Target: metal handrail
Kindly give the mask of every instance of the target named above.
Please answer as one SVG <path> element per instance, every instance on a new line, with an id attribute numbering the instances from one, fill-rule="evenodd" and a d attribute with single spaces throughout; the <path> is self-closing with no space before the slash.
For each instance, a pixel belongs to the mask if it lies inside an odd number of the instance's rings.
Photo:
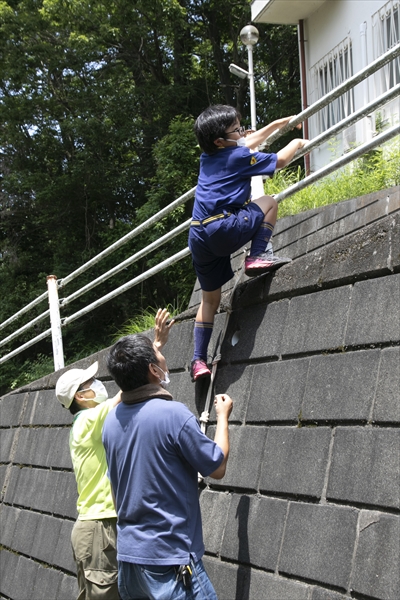
<path id="1" fill-rule="evenodd" d="M 309 117 L 400 55 L 400 43 L 297 115 L 283 128 L 272 133 L 262 145 L 269 145 L 288 131 Z M 194 197 L 196 186 L 187 192 L 71 273 L 57 282 L 56 288 L 61 289 L 81 274 L 129 241 L 159 221 L 178 207 Z M 329 174 L 400 133 L 398 126 L 386 131 L 302 180 L 276 195 L 275 199 L 279 202 Z M 65 298 L 56 301 L 61 308 L 114 275 L 187 229 L 190 224 L 190 219 L 185 222 L 110 270 Z M 303 149 L 296 153 L 294 161 L 354 123 L 399 95 L 400 87 L 399 84 L 361 109 L 353 113 L 331 128 L 310 141 Z M 190 249 L 186 248 L 168 259 L 87 306 L 83 309 L 60 321 L 62 328 L 68 324 L 130 288 L 190 254 Z M 4 345 L 49 315 L 49 309 L 0 341 L 0 346 Z M 44 300 L 49 294 L 45 292 L 0 325 L 1 330 Z M 0 359 L 0 364 L 52 333 L 50 328 Z"/>

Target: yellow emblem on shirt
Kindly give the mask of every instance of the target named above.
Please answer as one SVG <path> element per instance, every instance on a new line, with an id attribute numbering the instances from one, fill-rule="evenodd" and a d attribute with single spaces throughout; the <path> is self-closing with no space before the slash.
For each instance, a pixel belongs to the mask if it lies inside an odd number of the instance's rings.
<path id="1" fill-rule="evenodd" d="M 256 157 L 253 156 L 250 161 L 250 165 L 253 165 L 257 163 L 257 161 Z"/>

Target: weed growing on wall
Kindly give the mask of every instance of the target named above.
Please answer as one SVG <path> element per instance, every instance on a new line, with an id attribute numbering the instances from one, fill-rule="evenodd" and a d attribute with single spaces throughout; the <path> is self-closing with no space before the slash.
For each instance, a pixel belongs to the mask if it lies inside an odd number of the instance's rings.
<path id="1" fill-rule="evenodd" d="M 398 137 L 381 148 L 373 151 L 333 174 L 282 201 L 279 206 L 279 217 L 293 215 L 307 210 L 357 197 L 400 184 L 400 138 Z M 302 179 L 302 172 L 300 168 L 295 171 L 289 169 L 278 172 L 272 179 L 266 181 L 265 190 L 267 194 L 277 194 Z"/>

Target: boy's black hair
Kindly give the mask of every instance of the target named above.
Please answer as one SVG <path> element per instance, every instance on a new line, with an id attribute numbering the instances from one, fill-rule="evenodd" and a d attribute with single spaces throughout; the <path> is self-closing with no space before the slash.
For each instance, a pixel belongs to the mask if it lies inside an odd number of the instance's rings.
<path id="1" fill-rule="evenodd" d="M 208 154 L 213 154 L 217 152 L 219 148 L 213 142 L 219 138 L 225 138 L 225 131 L 238 120 L 240 121 L 241 117 L 240 113 L 233 107 L 228 105 L 212 105 L 203 111 L 196 120 L 194 127 L 195 134 L 201 149 Z"/>
<path id="2" fill-rule="evenodd" d="M 149 365 L 158 363 L 152 341 L 146 336 L 142 334 L 124 336 L 110 350 L 107 360 L 107 367 L 109 372 L 117 384 L 123 392 L 130 391 L 149 383 L 148 379 L 149 375 Z"/>

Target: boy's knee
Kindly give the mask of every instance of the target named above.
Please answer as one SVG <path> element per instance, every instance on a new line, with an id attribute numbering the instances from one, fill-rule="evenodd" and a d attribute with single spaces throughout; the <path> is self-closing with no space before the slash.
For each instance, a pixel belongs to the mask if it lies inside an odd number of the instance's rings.
<path id="1" fill-rule="evenodd" d="M 268 195 L 265 195 L 252 201 L 256 204 L 263 210 L 264 214 L 265 214 L 269 211 L 274 210 L 274 211 L 278 209 L 278 205 L 276 201 L 273 197 Z"/>

